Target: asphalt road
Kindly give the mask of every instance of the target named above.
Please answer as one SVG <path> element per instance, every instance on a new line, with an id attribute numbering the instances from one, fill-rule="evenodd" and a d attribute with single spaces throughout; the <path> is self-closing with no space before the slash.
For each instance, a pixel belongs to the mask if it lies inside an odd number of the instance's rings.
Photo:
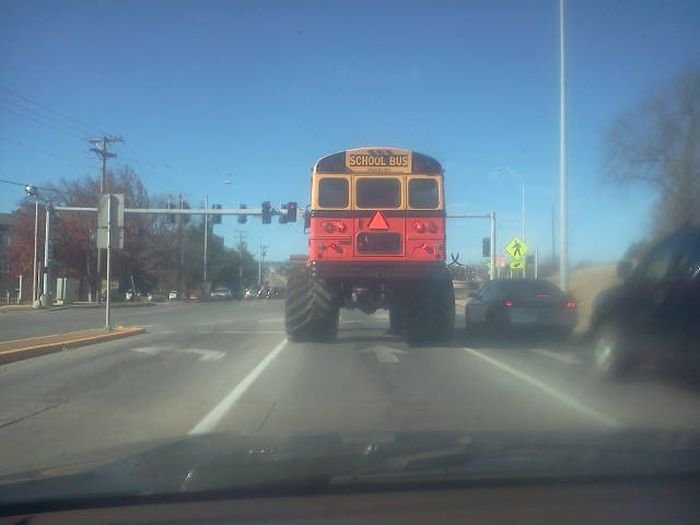
<path id="1" fill-rule="evenodd" d="M 629 428 L 700 428 L 700 389 L 644 370 L 628 381 L 614 384 L 601 383 L 591 372 L 581 349 L 538 341 L 499 342 L 469 337 L 459 328 L 452 345 L 437 347 L 412 347 L 386 332 L 388 323 L 386 311 L 371 316 L 343 311 L 338 341 L 326 344 L 287 343 L 283 332 L 283 301 L 255 301 L 171 305 L 115 311 L 115 322 L 147 325 L 148 334 L 38 357 L 0 366 L 0 475 L 100 458 L 103 449 L 209 432 L 229 432 L 275 434 L 439 430 L 577 430 Z M 2 324 L 12 315 L 11 329 L 41 325 L 50 319 L 51 327 L 79 328 L 100 318 L 101 310 L 66 310 L 47 313 L 29 312 L 3 315 Z"/>

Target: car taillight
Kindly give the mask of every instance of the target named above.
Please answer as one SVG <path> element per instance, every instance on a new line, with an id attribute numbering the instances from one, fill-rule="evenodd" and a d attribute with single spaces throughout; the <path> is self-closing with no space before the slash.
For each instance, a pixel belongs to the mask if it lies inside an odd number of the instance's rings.
<path id="1" fill-rule="evenodd" d="M 438 229 L 436 225 L 434 223 L 430 222 L 429 224 L 428 222 L 428 231 L 431 233 L 436 233 Z"/>
<path id="2" fill-rule="evenodd" d="M 322 226 L 325 232 L 330 234 L 335 232 L 335 225 L 331 222 L 324 222 Z"/>
<path id="3" fill-rule="evenodd" d="M 412 225 L 414 230 L 418 233 L 422 233 L 426 230 L 426 226 L 424 222 L 414 221 Z"/>
<path id="4" fill-rule="evenodd" d="M 571 300 L 567 300 L 566 302 L 565 300 L 564 307 L 567 309 L 575 309 L 577 305 L 575 301 Z"/>
<path id="5" fill-rule="evenodd" d="M 503 304 L 506 307 L 512 307 L 514 306 L 514 302 L 513 300 L 509 298 L 510 299 L 506 299 Z"/>
<path id="6" fill-rule="evenodd" d="M 341 222 L 342 223 L 337 223 L 337 225 L 336 226 L 339 233 L 343 233 L 345 232 L 347 228 L 345 224 Z"/>

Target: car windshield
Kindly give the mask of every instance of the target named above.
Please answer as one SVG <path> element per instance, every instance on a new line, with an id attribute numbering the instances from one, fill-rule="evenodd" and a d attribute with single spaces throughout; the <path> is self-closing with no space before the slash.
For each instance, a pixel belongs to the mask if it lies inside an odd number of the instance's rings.
<path id="1" fill-rule="evenodd" d="M 469 0 L 451 1 L 1 0 L 0 5 L 0 506 L 13 500 L 205 490 L 304 482 L 361 484 L 367 474 L 379 488 L 418 475 L 424 488 L 478 474 L 494 485 L 533 478 L 568 483 L 579 474 L 600 479 L 633 467 L 651 477 L 696 467 L 691 453 L 700 418 L 700 1 Z"/>

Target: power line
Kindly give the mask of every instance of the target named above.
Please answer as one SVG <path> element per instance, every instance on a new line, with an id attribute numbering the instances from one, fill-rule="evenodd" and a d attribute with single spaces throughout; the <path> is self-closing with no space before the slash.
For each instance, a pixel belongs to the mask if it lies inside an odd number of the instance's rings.
<path id="1" fill-rule="evenodd" d="M 26 104 L 25 103 L 7 99 L 0 92 L 0 102 L 6 105 L 9 105 L 11 109 L 35 116 L 45 122 L 70 132 L 75 132 L 81 134 L 93 134 L 81 126 L 78 126 L 37 109 Z"/>
<path id="2" fill-rule="evenodd" d="M 32 145 L 16 139 L 4 136 L 0 136 L 0 140 L 9 143 L 21 146 L 35 152 L 61 160 L 72 163 L 77 166 L 80 164 L 74 159 L 70 159 L 69 157 L 63 156 L 58 154 Z"/>
<path id="3" fill-rule="evenodd" d="M 16 92 L 4 86 L 0 86 L 0 91 L 4 91 L 14 97 L 44 110 L 50 112 L 67 121 L 72 122 L 74 126 L 76 125 L 88 134 L 95 134 L 96 130 L 99 134 L 103 134 L 101 130 L 99 130 L 90 124 L 84 122 L 71 116 L 56 110 L 44 104 Z"/>
<path id="4" fill-rule="evenodd" d="M 74 130 L 70 130 L 55 125 L 49 122 L 40 120 L 36 118 L 26 114 L 21 113 L 11 108 L 2 105 L 0 100 L 0 108 L 19 117 L 24 118 L 37 124 L 48 127 L 63 134 L 70 135 L 80 140 L 84 140 L 84 136 L 82 136 L 74 132 Z"/>

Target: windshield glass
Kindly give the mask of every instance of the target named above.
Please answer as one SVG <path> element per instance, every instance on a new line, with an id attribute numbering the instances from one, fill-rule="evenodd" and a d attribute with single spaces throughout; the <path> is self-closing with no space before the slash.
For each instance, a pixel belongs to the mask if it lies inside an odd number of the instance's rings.
<path id="1" fill-rule="evenodd" d="M 438 181 L 426 179 L 411 179 L 408 186 L 409 204 L 409 208 L 429 209 L 433 209 L 437 208 L 439 204 L 438 187 Z"/>
<path id="2" fill-rule="evenodd" d="M 653 476 L 680 464 L 695 468 L 691 452 L 700 420 L 700 0 L 472 0 L 236 1 L 214 0 L 1 0 L 0 5 L 0 501 L 47 495 L 34 486 L 10 493 L 20 480 L 37 482 L 63 499 L 68 492 L 138 494 L 302 480 L 333 479 L 341 472 L 352 485 L 367 475 L 422 476 L 425 485 L 476 473 L 496 484 L 529 476 L 567 482 L 578 472 L 601 479 L 632 466 Z"/>
<path id="3" fill-rule="evenodd" d="M 401 183 L 399 179 L 389 178 L 359 178 L 356 182 L 356 203 L 359 208 L 398 208 L 401 204 Z"/>
<path id="4" fill-rule="evenodd" d="M 344 208 L 348 206 L 349 200 L 349 187 L 347 179 L 333 178 L 322 178 L 319 182 L 319 192 L 318 194 L 319 206 L 326 208 Z"/>

